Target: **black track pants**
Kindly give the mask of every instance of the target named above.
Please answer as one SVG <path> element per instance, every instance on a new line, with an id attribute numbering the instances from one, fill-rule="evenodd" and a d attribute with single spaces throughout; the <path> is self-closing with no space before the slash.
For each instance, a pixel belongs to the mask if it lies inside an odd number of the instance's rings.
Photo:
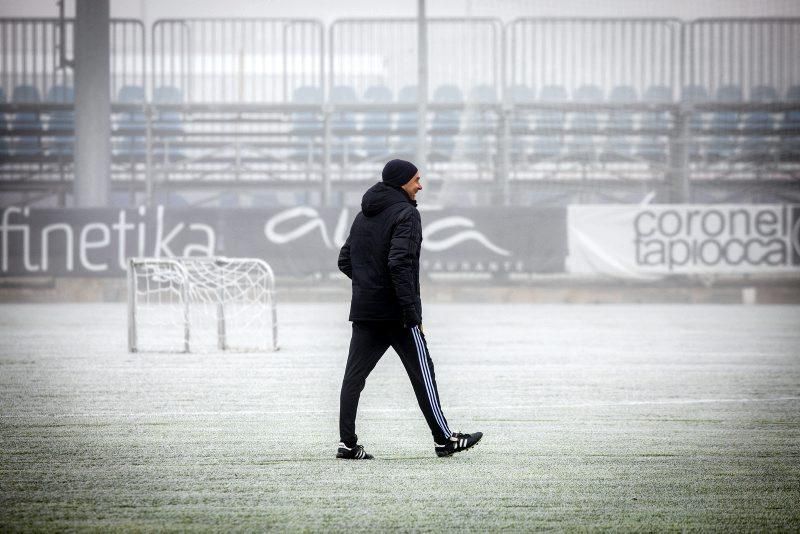
<path id="1" fill-rule="evenodd" d="M 451 435 L 439 401 L 434 372 L 433 364 L 428 352 L 425 338 L 419 327 L 405 328 L 400 322 L 378 321 L 355 321 L 352 326 L 352 335 L 347 363 L 340 396 L 340 440 L 350 447 L 356 443 L 355 422 L 360 394 L 364 387 L 366 379 L 386 350 L 391 346 L 399 355 L 411 381 L 419 405 L 430 428 L 435 442 L 440 444 Z"/>

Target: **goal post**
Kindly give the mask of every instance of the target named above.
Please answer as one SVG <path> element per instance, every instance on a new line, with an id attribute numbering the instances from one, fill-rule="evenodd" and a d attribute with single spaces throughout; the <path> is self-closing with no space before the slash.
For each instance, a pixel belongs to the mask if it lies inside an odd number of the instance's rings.
<path id="1" fill-rule="evenodd" d="M 274 274 L 269 264 L 258 258 L 194 257 L 172 258 L 130 258 L 128 262 L 128 343 L 130 351 L 188 351 L 226 350 L 253 351 L 278 349 L 277 317 Z"/>

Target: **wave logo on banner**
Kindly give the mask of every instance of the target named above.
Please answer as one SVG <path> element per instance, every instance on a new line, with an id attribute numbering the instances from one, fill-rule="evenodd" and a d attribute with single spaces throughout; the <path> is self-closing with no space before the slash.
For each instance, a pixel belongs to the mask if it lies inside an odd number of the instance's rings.
<path id="1" fill-rule="evenodd" d="M 510 251 L 501 248 L 493 244 L 482 233 L 472 229 L 476 226 L 473 221 L 467 218 L 458 216 L 450 216 L 438 220 L 425 226 L 423 230 L 423 248 L 429 250 L 437 252 L 451 248 L 463 242 L 472 240 L 477 242 L 486 248 L 499 255 L 504 256 L 511 256 Z M 452 235 L 437 241 L 433 237 L 433 235 L 447 229 L 455 227 L 464 227 L 469 229 Z"/>
<path id="2" fill-rule="evenodd" d="M 268 240 L 276 244 L 285 244 L 298 239 L 308 234 L 318 232 L 326 248 L 331 249 L 341 247 L 346 239 L 345 234 L 349 217 L 349 212 L 346 208 L 340 213 L 332 239 L 325 222 L 314 208 L 306 207 L 296 207 L 276 214 L 267 221 L 264 227 L 264 233 Z M 456 216 L 442 218 L 427 225 L 423 229 L 423 249 L 437 252 L 449 249 L 467 241 L 473 241 L 477 242 L 487 249 L 501 256 L 511 256 L 510 252 L 494 244 L 483 234 L 475 229 L 475 223 L 468 218 Z M 437 240 L 434 235 L 452 228 L 467 228 L 467 229 Z M 293 228 L 281 231 L 278 226 L 298 218 L 306 220 Z"/>
<path id="3" fill-rule="evenodd" d="M 344 209 L 340 214 L 332 240 L 329 234 L 326 223 L 320 216 L 318 211 L 313 208 L 300 206 L 281 212 L 271 217 L 264 226 L 264 233 L 268 240 L 276 244 L 285 244 L 298 239 L 307 234 L 319 231 L 321 237 L 326 248 L 331 249 L 341 247 L 346 239 L 344 235 L 348 218 L 348 210 Z M 279 225 L 297 218 L 307 218 L 307 221 L 288 231 L 281 232 L 277 229 Z"/>

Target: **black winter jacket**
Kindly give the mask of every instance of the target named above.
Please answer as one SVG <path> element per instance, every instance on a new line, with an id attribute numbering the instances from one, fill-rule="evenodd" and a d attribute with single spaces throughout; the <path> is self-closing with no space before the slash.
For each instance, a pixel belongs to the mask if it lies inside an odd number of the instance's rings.
<path id="1" fill-rule="evenodd" d="M 338 268 L 352 280 L 351 321 L 370 320 L 398 320 L 409 326 L 421 324 L 422 313 L 419 284 L 419 261 L 422 238 L 421 221 L 416 205 L 402 189 L 378 182 L 365 193 L 362 199 L 362 211 L 356 216 L 345 244 L 341 249 L 338 260 Z"/>

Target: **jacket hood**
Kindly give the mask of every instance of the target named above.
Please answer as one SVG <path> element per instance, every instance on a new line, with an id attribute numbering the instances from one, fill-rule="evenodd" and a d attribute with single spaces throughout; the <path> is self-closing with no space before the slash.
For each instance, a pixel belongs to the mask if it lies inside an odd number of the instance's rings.
<path id="1" fill-rule="evenodd" d="M 389 185 L 383 182 L 378 182 L 365 192 L 362 198 L 361 208 L 365 216 L 370 217 L 378 214 L 393 204 L 402 203 L 409 203 L 416 206 L 416 202 L 411 201 L 407 194 L 400 188 Z"/>

